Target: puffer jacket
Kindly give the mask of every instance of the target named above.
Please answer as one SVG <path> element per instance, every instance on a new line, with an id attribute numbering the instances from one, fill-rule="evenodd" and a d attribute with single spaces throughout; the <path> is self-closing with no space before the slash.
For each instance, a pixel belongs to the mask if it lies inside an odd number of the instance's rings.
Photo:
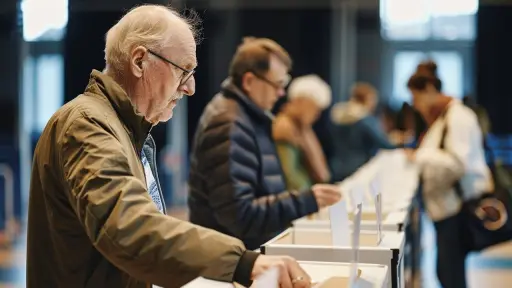
<path id="1" fill-rule="evenodd" d="M 234 236 L 242 240 L 248 249 L 255 249 L 288 227 L 293 220 L 317 212 L 318 207 L 312 192 L 308 189 L 301 191 L 285 191 L 285 181 L 272 137 L 272 116 L 260 109 L 239 89 L 228 79 L 223 83 L 221 93 L 217 94 L 207 106 L 200 120 L 196 133 L 192 150 L 189 183 L 190 192 L 188 201 L 191 222 L 206 227 Z"/>

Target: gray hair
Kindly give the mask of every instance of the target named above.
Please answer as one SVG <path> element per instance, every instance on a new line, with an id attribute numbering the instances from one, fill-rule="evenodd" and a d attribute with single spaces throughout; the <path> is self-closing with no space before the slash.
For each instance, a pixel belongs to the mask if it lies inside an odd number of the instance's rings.
<path id="1" fill-rule="evenodd" d="M 308 98 L 314 101 L 322 110 L 327 108 L 331 104 L 332 100 L 332 92 L 330 86 L 323 80 L 319 76 L 311 74 L 295 78 L 290 85 L 288 89 L 288 97 L 290 100 L 295 98 L 304 97 Z"/>
<path id="2" fill-rule="evenodd" d="M 116 73 L 120 73 L 128 63 L 130 55 L 133 49 L 139 46 L 143 46 L 154 51 L 160 51 L 170 46 L 173 35 L 173 28 L 180 24 L 185 24 L 192 32 L 198 43 L 200 21 L 197 13 L 191 10 L 188 16 L 183 16 L 172 8 L 160 5 L 143 5 L 132 9 L 125 15 L 106 33 L 105 59 L 108 69 Z"/>

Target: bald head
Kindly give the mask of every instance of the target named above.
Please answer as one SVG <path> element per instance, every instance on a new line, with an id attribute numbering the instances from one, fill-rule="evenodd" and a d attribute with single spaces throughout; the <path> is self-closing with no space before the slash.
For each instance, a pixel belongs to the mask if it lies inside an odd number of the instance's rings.
<path id="1" fill-rule="evenodd" d="M 193 95 L 195 90 L 195 83 L 193 72 L 197 65 L 196 54 L 196 39 L 197 33 L 196 26 L 199 22 L 195 13 L 190 17 L 184 17 L 174 10 L 168 7 L 157 5 L 144 5 L 133 9 L 120 19 L 118 23 L 109 30 L 106 36 L 105 58 L 106 62 L 106 73 L 112 77 L 124 88 L 138 112 L 144 115 L 149 122 L 156 123 L 169 120 L 172 116 L 172 111 L 183 95 Z"/>

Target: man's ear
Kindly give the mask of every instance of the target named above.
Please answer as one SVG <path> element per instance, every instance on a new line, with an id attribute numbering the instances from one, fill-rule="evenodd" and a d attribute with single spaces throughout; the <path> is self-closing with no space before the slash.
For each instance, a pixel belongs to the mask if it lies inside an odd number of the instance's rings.
<path id="1" fill-rule="evenodd" d="M 147 50 L 144 46 L 139 46 L 133 50 L 131 54 L 130 63 L 130 69 L 133 75 L 138 78 L 142 78 L 143 72 L 144 63 L 147 59 Z"/>
<path id="2" fill-rule="evenodd" d="M 252 90 L 252 87 L 255 79 L 255 75 L 251 72 L 246 72 L 242 77 L 241 81 L 241 85 L 244 91 L 249 92 Z"/>

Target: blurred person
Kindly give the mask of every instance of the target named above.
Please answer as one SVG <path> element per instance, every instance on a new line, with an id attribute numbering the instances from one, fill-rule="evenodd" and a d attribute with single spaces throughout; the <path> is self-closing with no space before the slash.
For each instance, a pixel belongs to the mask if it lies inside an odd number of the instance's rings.
<path id="1" fill-rule="evenodd" d="M 276 143 L 278 155 L 281 162 L 288 189 L 299 190 L 307 189 L 315 183 L 327 183 L 330 179 L 330 172 L 322 148 L 314 131 L 312 126 L 317 120 L 322 111 L 330 105 L 332 98 L 332 94 L 330 86 L 317 75 L 307 75 L 294 79 L 290 85 L 288 92 L 289 101 L 284 105 L 281 111 L 277 116 L 273 125 L 273 137 Z"/>
<path id="2" fill-rule="evenodd" d="M 474 111 L 477 116 L 479 126 L 482 131 L 484 138 L 491 132 L 491 123 L 487 110 L 476 102 L 473 96 L 468 95 L 464 97 L 463 97 L 462 101 L 464 105 L 465 105 Z"/>
<path id="3" fill-rule="evenodd" d="M 391 133 L 397 129 L 397 115 L 399 114 L 388 105 L 385 105 L 382 109 L 381 113 L 380 114 L 380 121 L 384 132 L 388 134 Z"/>
<path id="4" fill-rule="evenodd" d="M 345 103 L 339 103 L 334 105 L 331 111 L 331 119 L 334 125 L 333 130 L 335 149 L 334 157 L 331 159 L 330 163 L 334 181 L 341 181 L 353 174 L 358 169 L 372 158 L 376 154 L 379 149 L 392 149 L 396 147 L 387 136 L 377 118 L 373 114 L 377 105 L 377 90 L 371 85 L 367 83 L 356 83 L 352 89 L 350 100 Z"/>
<path id="5" fill-rule="evenodd" d="M 482 144 L 482 136 L 475 113 L 459 101 L 441 93 L 442 83 L 437 74 L 437 66 L 434 62 L 428 61 L 420 64 L 416 72 L 409 80 L 407 85 L 413 96 L 413 106 L 423 117 L 428 125 L 428 129 L 422 138 L 417 150 L 406 150 L 409 159 L 417 163 L 421 172 L 423 201 L 429 217 L 433 220 L 437 239 L 437 274 L 441 285 L 445 288 L 466 288 L 465 267 L 465 260 L 469 250 L 465 245 L 465 215 L 460 210 L 462 203 L 454 188 L 454 183 L 459 182 L 463 195 L 464 201 L 479 197 L 484 193 L 493 189 L 493 184 L 490 171 L 486 164 Z M 440 148 L 445 128 L 447 132 L 444 138 L 444 149 Z"/>
<path id="6" fill-rule="evenodd" d="M 329 185 L 318 185 L 302 190 L 287 190 L 281 166 L 272 137 L 272 116 L 270 111 L 278 99 L 283 96 L 290 77 L 288 73 L 293 62 L 285 49 L 274 41 L 266 38 L 247 37 L 238 48 L 230 64 L 229 76 L 222 84 L 220 93 L 214 96 L 203 112 L 198 125 L 193 144 L 189 182 L 190 189 L 188 202 L 191 222 L 206 227 L 234 236 L 242 240 L 248 249 L 255 249 L 288 228 L 294 220 L 316 212 L 320 208 L 328 206 L 338 201 L 341 197 L 337 187 Z"/>
<path id="7" fill-rule="evenodd" d="M 62 107 L 52 116 L 38 141 L 34 156 L 30 189 L 27 250 L 27 287 L 75 287 L 149 287 L 150 283 L 166 287 L 180 287 L 198 276 L 223 281 L 236 281 L 245 285 L 272 266 L 279 266 L 281 287 L 309 287 L 310 278 L 291 257 L 269 257 L 247 250 L 238 239 L 167 216 L 156 171 L 155 144 L 149 133 L 152 127 L 171 118 L 175 107 L 184 95 L 191 96 L 195 90 L 194 70 L 196 66 L 195 18 L 186 18 L 165 6 L 147 5 L 133 9 L 107 32 L 105 53 L 106 69 L 102 72 L 93 70 L 84 93 Z"/>

